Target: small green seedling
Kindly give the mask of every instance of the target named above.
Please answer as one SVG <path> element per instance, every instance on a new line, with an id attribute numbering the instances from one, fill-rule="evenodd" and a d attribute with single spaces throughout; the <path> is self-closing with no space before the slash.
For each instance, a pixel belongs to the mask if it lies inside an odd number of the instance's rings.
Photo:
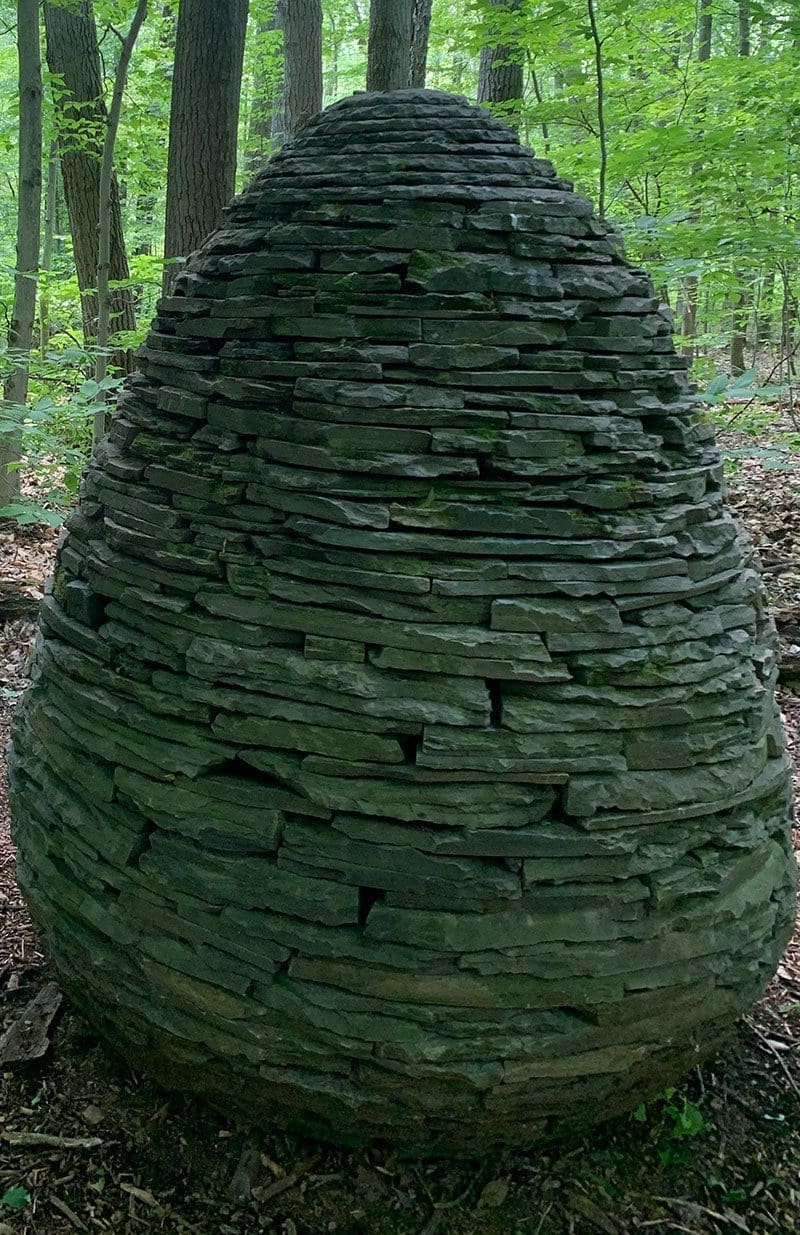
<path id="1" fill-rule="evenodd" d="M 30 1195 L 24 1187 L 18 1186 L 9 1189 L 0 1198 L 0 1205 L 13 1210 L 20 1211 L 28 1205 L 31 1199 Z"/>
<path id="2" fill-rule="evenodd" d="M 684 1096 L 676 1098 L 675 1088 L 669 1088 L 655 1101 L 664 1104 L 652 1111 L 651 1117 L 655 1117 L 653 1132 L 660 1145 L 659 1156 L 665 1164 L 685 1162 L 688 1156 L 686 1142 L 708 1129 L 708 1124 L 700 1108 Z M 641 1104 L 633 1111 L 633 1119 L 640 1123 L 648 1122 L 648 1109 L 646 1104 Z"/>

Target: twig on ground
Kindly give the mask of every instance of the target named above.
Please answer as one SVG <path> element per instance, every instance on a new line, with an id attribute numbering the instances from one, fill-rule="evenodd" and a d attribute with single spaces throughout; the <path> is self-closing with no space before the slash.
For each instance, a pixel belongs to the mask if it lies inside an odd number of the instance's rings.
<path id="1" fill-rule="evenodd" d="M 88 1230 L 87 1226 L 71 1208 L 67 1203 L 54 1196 L 50 1196 L 50 1203 L 54 1209 L 63 1214 L 72 1224 L 77 1230 L 84 1231 Z"/>
<path id="2" fill-rule="evenodd" d="M 780 1053 L 774 1046 L 769 1039 L 750 1017 L 744 1017 L 743 1020 L 754 1033 L 759 1040 L 777 1061 L 797 1098 L 800 1100 L 800 1087 L 785 1062 Z"/>
<path id="3" fill-rule="evenodd" d="M 58 1135 L 30 1132 L 19 1132 L 3 1129 L 0 1135 L 9 1145 L 24 1148 L 92 1149 L 97 1148 L 104 1144 L 103 1139 L 96 1137 L 67 1137 Z"/>
<path id="4" fill-rule="evenodd" d="M 315 1157 L 300 1165 L 294 1172 L 264 1189 L 259 1191 L 258 1199 L 262 1203 L 275 1197 L 295 1187 L 300 1180 L 311 1168 L 318 1159 Z"/>

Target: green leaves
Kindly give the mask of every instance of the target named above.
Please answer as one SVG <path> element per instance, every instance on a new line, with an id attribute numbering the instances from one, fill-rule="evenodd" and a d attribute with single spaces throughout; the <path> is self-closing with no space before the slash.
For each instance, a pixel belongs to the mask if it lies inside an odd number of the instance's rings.
<path id="1" fill-rule="evenodd" d="M 679 1163 L 687 1160 L 688 1154 L 686 1142 L 708 1130 L 709 1125 L 700 1107 L 683 1095 L 677 1095 L 675 1088 L 668 1088 L 653 1103 L 641 1104 L 632 1112 L 632 1118 L 639 1124 L 650 1123 L 653 1137 L 660 1146 L 659 1155 L 662 1161 L 667 1164 Z"/>
<path id="2" fill-rule="evenodd" d="M 697 394 L 698 399 L 707 404 L 727 403 L 735 399 L 773 399 L 778 397 L 784 392 L 784 387 L 776 385 L 759 385 L 758 369 L 751 368 L 739 375 L 731 377 L 724 373 L 717 373 L 709 382 L 705 389 Z"/>
<path id="3" fill-rule="evenodd" d="M 31 1199 L 30 1195 L 24 1187 L 13 1187 L 0 1196 L 0 1206 L 4 1206 L 13 1210 L 19 1211 L 25 1208 L 29 1203 Z"/>
<path id="4" fill-rule="evenodd" d="M 30 380 L 31 401 L 27 407 L 11 404 L 0 404 L 0 434 L 20 435 L 26 471 L 33 473 L 43 494 L 40 501 L 22 499 L 0 509 L 0 518 L 11 518 L 21 525 L 44 523 L 55 528 L 61 524 L 75 496 L 90 448 L 92 419 L 97 411 L 106 410 L 108 397 L 120 387 L 123 379 L 110 375 L 99 382 L 84 375 L 93 362 L 92 353 L 71 344 L 62 350 L 48 350 L 43 360 L 33 353 L 24 357 Z M 7 360 L 0 353 L 0 364 Z"/>
<path id="5" fill-rule="evenodd" d="M 43 523 L 51 527 L 57 528 L 64 522 L 65 514 L 45 507 L 38 503 L 31 501 L 19 501 L 0 508 L 0 519 L 11 518 L 20 526 L 33 525 Z"/>

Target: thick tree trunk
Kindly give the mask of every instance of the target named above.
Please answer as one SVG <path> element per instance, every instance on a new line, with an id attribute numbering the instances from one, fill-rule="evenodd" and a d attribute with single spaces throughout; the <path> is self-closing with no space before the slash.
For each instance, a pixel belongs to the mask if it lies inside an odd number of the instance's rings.
<path id="1" fill-rule="evenodd" d="M 14 301 L 8 337 L 8 347 L 29 355 L 32 344 L 37 292 L 36 276 L 39 260 L 42 166 L 42 85 L 39 40 L 38 0 L 17 0 L 19 84 L 19 129 L 17 239 Z M 0 433 L 0 509 L 13 501 L 19 490 L 18 471 L 12 466 L 19 461 L 20 435 Z M 24 408 L 27 402 L 28 382 L 27 358 L 23 357 L 6 379 L 3 392 L 4 402 Z"/>
<path id="2" fill-rule="evenodd" d="M 410 79 L 409 84 L 415 88 L 424 88 L 426 80 L 427 61 L 432 5 L 432 0 L 415 0 L 413 16 Z"/>
<path id="3" fill-rule="evenodd" d="M 285 131 L 288 138 L 293 137 L 322 107 L 322 0 L 281 0 L 282 22 L 284 33 L 285 109 Z"/>
<path id="4" fill-rule="evenodd" d="M 110 329 L 110 297 L 109 280 L 111 249 L 112 190 L 114 150 L 121 112 L 123 91 L 125 87 L 130 60 L 136 40 L 147 10 L 147 0 L 138 0 L 129 30 L 122 42 L 105 134 L 101 164 L 98 230 L 98 273 L 97 294 L 98 308 L 96 380 L 101 387 L 107 375 L 109 333 Z M 94 416 L 93 442 L 96 446 L 106 431 L 106 412 L 98 411 Z"/>
<path id="5" fill-rule="evenodd" d="M 371 0 L 366 87 L 368 91 L 385 91 L 407 88 L 411 77 L 411 54 L 414 23 L 415 0 Z"/>
<path id="6" fill-rule="evenodd" d="M 56 106 L 63 187 L 68 210 L 77 278 L 82 297 L 83 331 L 88 346 L 96 339 L 97 305 L 96 299 L 101 156 L 107 117 L 103 94 L 100 56 L 91 0 L 80 0 L 78 7 L 72 9 L 49 3 L 44 4 L 47 60 L 50 72 L 62 76 L 65 90 L 57 93 Z M 111 281 L 128 281 L 130 277 L 123 232 L 117 178 L 112 176 L 110 229 L 111 243 L 109 274 Z M 136 329 L 132 290 L 128 287 L 112 291 L 110 325 L 112 333 Z M 130 351 L 123 351 L 114 356 L 113 363 L 126 372 L 130 367 Z"/>
<path id="7" fill-rule="evenodd" d="M 182 0 L 178 16 L 170 118 L 164 258 L 185 258 L 220 224 L 223 208 L 234 192 L 235 182 L 238 117 L 248 0 Z M 167 295 L 178 273 L 178 263 L 165 267 L 163 285 Z"/>
<path id="8" fill-rule="evenodd" d="M 523 57 L 521 47 L 514 41 L 492 42 L 493 33 L 490 29 L 490 41 L 482 48 L 480 56 L 477 95 L 478 102 L 498 105 L 505 118 L 516 128 L 519 109 L 524 90 Z M 503 11 L 503 15 L 519 12 L 521 0 L 489 0 L 490 7 Z"/>

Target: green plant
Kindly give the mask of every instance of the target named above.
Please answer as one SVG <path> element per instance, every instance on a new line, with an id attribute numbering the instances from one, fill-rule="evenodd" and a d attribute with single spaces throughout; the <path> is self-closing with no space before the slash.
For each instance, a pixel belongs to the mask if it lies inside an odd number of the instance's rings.
<path id="1" fill-rule="evenodd" d="M 698 399 L 707 404 L 725 404 L 734 399 L 763 400 L 778 398 L 786 388 L 778 385 L 769 385 L 759 386 L 757 370 L 752 368 L 736 376 L 730 376 L 724 373 L 717 373 L 708 383 L 705 390 L 698 392 Z"/>
<path id="2" fill-rule="evenodd" d="M 659 1156 L 666 1165 L 684 1162 L 688 1157 L 687 1142 L 707 1130 L 709 1125 L 700 1107 L 684 1095 L 677 1095 L 675 1088 L 668 1088 L 652 1103 L 639 1105 L 634 1111 L 632 1117 L 637 1123 L 649 1123 L 659 1147 Z"/>
<path id="3" fill-rule="evenodd" d="M 797 446 L 792 442 L 777 442 L 763 446 L 737 447 L 727 448 L 724 452 L 726 460 L 736 461 L 746 457 L 756 459 L 766 470 L 792 471 L 800 467 L 800 457 L 797 452 Z M 733 466 L 730 470 L 739 470 Z"/>
<path id="4" fill-rule="evenodd" d="M 123 379 L 109 375 L 99 383 L 91 378 L 77 381 L 68 374 L 70 369 L 85 365 L 87 355 L 81 348 L 68 348 L 58 353 L 48 353 L 43 365 L 32 366 L 31 384 L 35 391 L 50 386 L 55 393 L 41 393 L 27 409 L 8 404 L 0 406 L 0 434 L 21 434 L 24 465 L 37 479 L 42 496 L 40 501 L 22 498 L 0 509 L 0 517 L 11 518 L 21 525 L 43 522 L 53 526 L 60 525 L 75 496 L 90 451 L 92 422 L 96 413 L 106 408 L 108 398 L 121 384 Z"/>
<path id="5" fill-rule="evenodd" d="M 13 1210 L 22 1210 L 29 1203 L 31 1199 L 30 1195 L 24 1187 L 19 1186 L 8 1189 L 0 1198 L 0 1206 L 4 1206 Z"/>

